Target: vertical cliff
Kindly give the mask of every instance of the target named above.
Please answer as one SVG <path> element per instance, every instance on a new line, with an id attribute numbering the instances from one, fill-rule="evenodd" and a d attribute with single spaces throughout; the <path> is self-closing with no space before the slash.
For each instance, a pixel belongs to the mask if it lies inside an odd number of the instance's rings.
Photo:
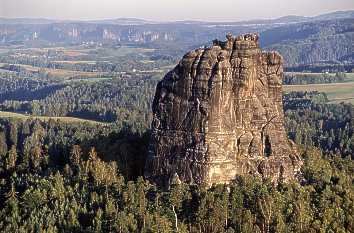
<path id="1" fill-rule="evenodd" d="M 173 177 L 188 183 L 198 184 L 227 183 L 234 179 L 236 175 L 251 174 L 271 179 L 275 182 L 293 179 L 302 164 L 295 146 L 287 137 L 284 128 L 284 120 L 282 102 L 283 59 L 277 52 L 261 52 L 258 41 L 258 34 L 247 34 L 236 37 L 228 35 L 225 42 L 215 40 L 212 47 L 192 51 L 186 54 L 177 66 L 164 77 L 157 87 L 153 107 L 154 118 L 152 124 L 152 133 L 145 175 L 149 179 L 163 185 L 168 185 Z"/>

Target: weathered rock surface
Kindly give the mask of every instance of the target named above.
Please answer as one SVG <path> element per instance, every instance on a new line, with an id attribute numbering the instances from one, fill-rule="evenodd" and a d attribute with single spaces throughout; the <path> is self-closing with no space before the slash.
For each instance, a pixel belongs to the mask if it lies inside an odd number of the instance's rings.
<path id="1" fill-rule="evenodd" d="M 238 175 L 247 174 L 253 174 L 265 178 L 269 178 L 274 182 L 292 180 L 300 169 L 301 163 L 295 144 L 289 141 L 285 132 L 282 99 L 283 59 L 277 52 L 261 52 L 258 41 L 258 34 L 247 34 L 236 37 L 227 34 L 227 41 L 223 42 L 215 40 L 212 47 L 193 51 L 186 54 L 177 66 L 164 77 L 157 87 L 153 107 L 152 135 L 146 167 L 145 176 L 153 181 L 166 186 L 175 178 L 184 182 L 197 184 L 228 183 Z"/>

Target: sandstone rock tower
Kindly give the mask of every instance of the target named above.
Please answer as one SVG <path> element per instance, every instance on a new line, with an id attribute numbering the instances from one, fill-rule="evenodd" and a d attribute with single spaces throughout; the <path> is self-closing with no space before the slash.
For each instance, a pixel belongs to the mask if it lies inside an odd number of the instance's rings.
<path id="1" fill-rule="evenodd" d="M 152 124 L 152 133 L 145 174 L 147 178 L 163 185 L 168 185 L 172 179 L 178 179 L 184 182 L 198 184 L 227 183 L 234 179 L 236 175 L 251 174 L 270 179 L 274 182 L 292 179 L 300 169 L 301 161 L 295 147 L 292 142 L 288 140 L 285 132 L 282 99 L 283 59 L 277 52 L 261 52 L 258 41 L 258 34 L 246 34 L 236 37 L 227 34 L 227 41 L 223 42 L 215 40 L 210 48 L 199 49 L 187 53 L 175 68 L 167 74 L 157 87 L 153 105 L 154 118 Z"/>

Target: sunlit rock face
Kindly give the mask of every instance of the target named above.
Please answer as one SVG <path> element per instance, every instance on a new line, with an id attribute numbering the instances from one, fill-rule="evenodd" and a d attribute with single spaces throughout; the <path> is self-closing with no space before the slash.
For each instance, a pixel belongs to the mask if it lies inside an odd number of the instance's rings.
<path id="1" fill-rule="evenodd" d="M 212 47 L 194 50 L 186 54 L 176 67 L 166 75 L 157 87 L 153 105 L 153 113 L 152 132 L 148 158 L 146 164 L 145 177 L 161 185 L 169 185 L 173 179 L 192 184 L 230 183 L 237 175 L 250 174 L 270 179 L 275 182 L 292 180 L 300 170 L 301 162 L 296 147 L 287 137 L 284 127 L 284 118 L 282 100 L 283 58 L 276 52 L 261 52 L 258 41 L 258 34 L 247 34 L 235 37 L 228 35 L 225 42 L 215 40 Z"/>

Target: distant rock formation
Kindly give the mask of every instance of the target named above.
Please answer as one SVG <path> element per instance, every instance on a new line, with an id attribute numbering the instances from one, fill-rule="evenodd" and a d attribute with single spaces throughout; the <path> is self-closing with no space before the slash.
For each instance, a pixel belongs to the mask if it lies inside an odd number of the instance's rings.
<path id="1" fill-rule="evenodd" d="M 153 105 L 153 113 L 152 132 L 148 158 L 146 164 L 145 177 L 161 185 L 168 185 L 174 180 L 195 184 L 228 183 L 238 175 L 249 174 L 270 179 L 275 182 L 292 180 L 298 172 L 302 163 L 295 146 L 287 137 L 284 127 L 282 97 L 283 59 L 277 52 L 261 52 L 258 41 L 258 34 L 246 34 L 235 37 L 228 35 L 225 42 L 215 40 L 212 47 L 188 52 L 175 68 L 167 74 L 157 87 Z"/>

